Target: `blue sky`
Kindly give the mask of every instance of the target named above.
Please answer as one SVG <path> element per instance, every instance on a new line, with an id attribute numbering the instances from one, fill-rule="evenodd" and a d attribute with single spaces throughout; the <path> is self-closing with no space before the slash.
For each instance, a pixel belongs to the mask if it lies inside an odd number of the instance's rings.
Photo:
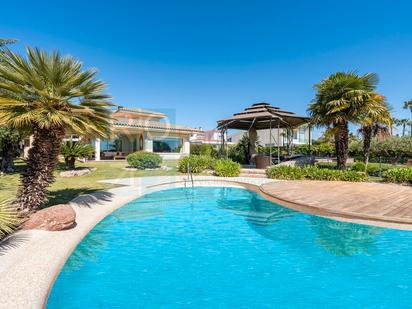
<path id="1" fill-rule="evenodd" d="M 26 45 L 37 46 L 47 50 L 57 49 L 81 59 L 86 67 L 97 67 L 100 72 L 99 76 L 109 84 L 108 91 L 119 105 L 169 111 L 178 123 L 212 129 L 217 120 L 229 116 L 254 102 L 265 101 L 300 114 L 306 114 L 307 103 L 314 97 L 313 84 L 337 70 L 355 70 L 360 73 L 375 72 L 380 76 L 379 91 L 387 97 L 396 117 L 409 117 L 409 113 L 401 108 L 402 102 L 412 97 L 412 40 L 411 1 L 230 1 L 117 1 L 24 1 L 3 3 L 0 24 L 0 37 L 12 37 L 21 40 L 15 49 L 21 49 Z"/>

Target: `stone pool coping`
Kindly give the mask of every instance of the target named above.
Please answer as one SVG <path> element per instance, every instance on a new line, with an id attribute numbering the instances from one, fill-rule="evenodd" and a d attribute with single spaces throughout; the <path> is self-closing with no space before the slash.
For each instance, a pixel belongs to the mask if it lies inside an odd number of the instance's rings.
<path id="1" fill-rule="evenodd" d="M 49 293 L 61 269 L 72 252 L 90 230 L 109 214 L 129 202 L 145 194 L 168 188 L 184 187 L 186 176 L 157 176 L 155 177 L 148 177 L 117 179 L 106 180 L 101 182 L 116 184 L 121 186 L 116 188 L 80 196 L 72 200 L 71 204 L 76 213 L 76 227 L 70 230 L 55 232 L 36 230 L 18 231 L 0 244 L 0 276 L 2 284 L 2 290 L 0 294 L 0 307 L 12 309 L 45 308 Z M 273 182 L 274 180 L 262 178 L 234 177 L 230 178 L 210 176 L 194 176 L 195 186 L 208 186 L 245 187 L 254 191 L 258 191 L 258 187 L 264 183 Z M 190 182 L 185 184 L 191 186 Z"/>

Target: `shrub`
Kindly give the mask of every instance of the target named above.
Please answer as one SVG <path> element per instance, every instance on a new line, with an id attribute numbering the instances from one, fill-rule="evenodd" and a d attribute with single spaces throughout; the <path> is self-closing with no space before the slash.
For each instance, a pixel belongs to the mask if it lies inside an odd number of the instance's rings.
<path id="1" fill-rule="evenodd" d="M 329 157 L 333 155 L 335 150 L 334 145 L 330 143 L 321 143 L 319 144 L 315 144 L 310 146 L 306 144 L 302 145 L 296 146 L 294 150 L 295 153 L 308 155 L 311 154 L 319 156 L 327 156 Z"/>
<path id="2" fill-rule="evenodd" d="M 213 169 L 213 168 L 215 161 L 212 157 L 208 156 L 200 155 L 191 155 L 183 158 L 179 161 L 178 170 L 183 173 L 187 172 L 187 167 L 189 163 L 190 167 L 190 168 L 193 173 L 201 173 L 205 171 L 207 169 Z"/>
<path id="3" fill-rule="evenodd" d="M 127 156 L 127 161 L 130 166 L 135 168 L 142 169 L 151 168 L 155 168 L 159 167 L 162 161 L 162 159 L 159 154 L 153 153 L 152 152 L 138 151 Z"/>
<path id="4" fill-rule="evenodd" d="M 304 177 L 304 170 L 298 167 L 289 166 L 283 165 L 278 165 L 268 168 L 266 171 L 267 176 L 270 178 L 275 179 L 292 180 L 296 180 L 303 179 Z"/>
<path id="5" fill-rule="evenodd" d="M 344 171 L 340 170 L 323 168 L 319 168 L 315 166 L 304 167 L 302 168 L 298 167 L 286 166 L 275 166 L 267 169 L 267 174 L 269 178 L 280 179 L 296 180 L 301 179 L 322 180 L 335 181 L 339 180 L 342 181 L 351 181 L 356 182 L 365 181 L 367 177 L 365 173 L 361 172 L 353 171 Z"/>
<path id="6" fill-rule="evenodd" d="M 371 144 L 370 155 L 370 162 L 376 162 L 380 161 L 392 163 L 401 163 L 406 161 L 412 158 L 412 136 L 398 137 L 393 136 L 380 141 L 373 139 Z M 354 157 L 358 158 L 362 157 L 363 151 L 363 141 L 354 141 L 349 144 L 349 154 Z"/>
<path id="7" fill-rule="evenodd" d="M 350 166 L 350 169 L 353 171 L 364 172 L 366 169 L 366 167 L 364 163 L 362 162 L 356 162 Z"/>
<path id="8" fill-rule="evenodd" d="M 191 144 L 190 147 L 190 153 L 194 155 L 202 155 L 211 156 L 213 149 L 212 145 L 206 144 Z"/>
<path id="9" fill-rule="evenodd" d="M 16 229 L 20 222 L 17 212 L 11 207 L 9 202 L 5 201 L 0 201 L 0 240 L 6 236 L 11 233 Z"/>
<path id="10" fill-rule="evenodd" d="M 68 169 L 75 169 L 75 162 L 76 158 L 86 158 L 90 156 L 94 153 L 94 149 L 91 145 L 82 143 L 82 142 L 67 141 L 62 144 L 62 146 L 60 152 L 64 158 L 67 170 Z"/>
<path id="11" fill-rule="evenodd" d="M 217 160 L 214 166 L 215 173 L 217 176 L 228 177 L 234 177 L 239 176 L 241 168 L 240 164 L 229 159 L 225 159 L 225 160 Z"/>
<path id="12" fill-rule="evenodd" d="M 412 184 L 412 168 L 394 168 L 389 170 L 388 170 L 383 173 L 382 176 L 385 180 L 389 182 L 404 183 Z"/>

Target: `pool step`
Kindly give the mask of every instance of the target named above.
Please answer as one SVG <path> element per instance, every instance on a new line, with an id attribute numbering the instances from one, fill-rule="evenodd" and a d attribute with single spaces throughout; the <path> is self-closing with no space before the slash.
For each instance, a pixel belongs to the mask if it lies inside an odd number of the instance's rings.
<path id="1" fill-rule="evenodd" d="M 243 168 L 242 168 L 240 173 L 240 177 L 244 177 L 259 178 L 267 178 L 266 174 L 266 170 L 264 169 Z"/>

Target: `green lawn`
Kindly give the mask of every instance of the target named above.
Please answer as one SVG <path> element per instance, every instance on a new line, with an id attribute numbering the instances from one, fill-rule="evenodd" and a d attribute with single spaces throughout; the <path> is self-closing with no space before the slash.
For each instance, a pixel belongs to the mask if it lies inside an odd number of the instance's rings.
<path id="1" fill-rule="evenodd" d="M 165 161 L 164 164 L 172 169 L 168 171 L 163 170 L 141 171 L 130 171 L 124 170 L 128 162 L 122 161 L 98 162 L 91 161 L 86 163 L 76 163 L 76 167 L 96 167 L 96 170 L 89 175 L 69 178 L 63 178 L 58 175 L 61 170 L 56 170 L 56 182 L 50 188 L 50 198 L 46 206 L 69 202 L 72 199 L 81 194 L 90 193 L 100 190 L 107 189 L 115 187 L 115 185 L 101 183 L 97 182 L 99 180 L 117 178 L 156 176 L 174 175 L 178 174 L 177 169 L 177 161 Z M 16 173 L 0 176 L 0 200 L 14 198 L 16 194 L 19 183 L 19 173 Z M 17 162 L 16 166 L 18 171 L 21 171 L 24 167 L 24 162 Z"/>

